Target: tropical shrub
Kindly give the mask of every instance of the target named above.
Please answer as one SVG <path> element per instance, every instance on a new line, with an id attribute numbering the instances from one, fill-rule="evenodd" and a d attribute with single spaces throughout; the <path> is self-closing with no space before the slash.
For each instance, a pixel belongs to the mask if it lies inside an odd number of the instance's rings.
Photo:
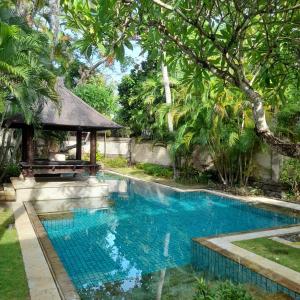
<path id="1" fill-rule="evenodd" d="M 172 178 L 173 174 L 173 172 L 171 168 L 155 164 L 147 163 L 138 163 L 136 166 L 136 168 L 143 170 L 146 174 L 158 177 L 168 178 Z"/>
<path id="2" fill-rule="evenodd" d="M 196 169 L 192 167 L 188 167 L 180 170 L 180 174 L 179 175 L 177 179 L 176 177 L 176 181 L 183 184 L 207 184 L 212 177 L 213 177 L 213 173 L 211 172 L 205 171 L 203 172 Z"/>
<path id="3" fill-rule="evenodd" d="M 231 282 L 230 281 L 226 281 L 219 284 L 217 288 L 215 294 L 215 298 L 219 300 L 251 300 L 252 298 L 247 292 L 243 286 L 239 285 L 235 285 Z"/>
<path id="4" fill-rule="evenodd" d="M 21 169 L 19 165 L 14 163 L 10 163 L 0 168 L 0 173 L 4 175 L 2 179 L 2 182 L 9 182 L 11 177 L 18 177 L 20 175 L 21 171 Z"/>
<path id="5" fill-rule="evenodd" d="M 281 167 L 280 178 L 281 182 L 289 185 L 291 189 L 291 191 L 296 198 L 296 199 L 300 199 L 300 160 L 296 159 L 288 159 L 284 160 L 282 168 Z"/>
<path id="6" fill-rule="evenodd" d="M 51 70 L 52 68 L 50 56 L 50 49 L 47 36 L 36 30 L 29 27 L 25 20 L 17 16 L 17 13 L 11 9 L 5 8 L 1 2 L 0 7 L 0 135 L 1 139 L 0 144 L 0 166 L 7 165 L 11 165 L 16 159 L 21 141 L 21 137 L 20 130 L 11 129 L 4 126 L 3 121 L 13 115 L 22 113 L 26 123 L 37 125 L 39 122 L 38 114 L 44 101 L 49 100 L 56 101 L 57 97 L 54 86 L 56 81 L 56 77 Z M 2 168 L 0 175 L 0 183 L 5 176 L 6 168 Z"/>
<path id="7" fill-rule="evenodd" d="M 253 155 L 260 145 L 254 129 L 254 124 L 251 118 L 251 108 L 249 103 L 245 104 L 243 94 L 225 88 L 221 82 L 216 80 L 208 82 L 203 89 L 203 93 L 199 95 L 200 99 L 196 96 L 196 90 L 194 89 L 187 93 L 183 92 L 183 97 L 172 108 L 172 114 L 174 121 L 178 128 L 175 134 L 175 138 L 171 148 L 174 157 L 179 155 L 183 157 L 185 162 L 189 162 L 189 158 L 196 145 L 201 145 L 209 152 L 220 180 L 225 185 L 247 185 L 249 178 L 253 173 Z"/>
<path id="8" fill-rule="evenodd" d="M 210 287 L 206 281 L 202 278 L 197 279 L 197 286 L 196 293 L 193 300 L 253 300 L 252 296 L 248 294 L 244 287 L 241 285 L 236 285 L 229 281 L 221 282 L 216 284 L 216 286 Z"/>

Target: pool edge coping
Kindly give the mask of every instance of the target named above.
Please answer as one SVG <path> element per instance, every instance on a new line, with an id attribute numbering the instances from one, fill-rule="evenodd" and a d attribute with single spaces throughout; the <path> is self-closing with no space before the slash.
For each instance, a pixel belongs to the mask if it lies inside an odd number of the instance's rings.
<path id="1" fill-rule="evenodd" d="M 266 234 L 271 237 L 279 233 L 283 230 L 287 230 L 286 234 L 291 229 L 296 228 L 300 232 L 300 224 L 290 224 L 290 225 L 261 229 L 252 230 L 241 232 L 225 234 L 201 238 L 192 238 L 193 242 L 199 243 L 240 264 L 243 260 L 245 266 L 266 277 L 300 294 L 300 286 L 298 280 L 296 283 L 292 278 L 286 277 L 279 273 L 275 272 L 271 269 L 265 267 L 267 261 L 267 265 L 272 264 L 274 268 L 284 272 L 289 271 L 300 278 L 300 273 L 247 250 L 237 246 L 228 241 L 228 239 L 237 238 L 249 239 L 249 235 L 258 237 Z M 270 198 L 258 196 L 239 196 L 219 191 L 215 191 L 201 188 L 197 189 L 183 189 L 156 182 L 150 181 L 110 170 L 103 170 L 106 172 L 125 177 L 135 180 L 158 185 L 180 192 L 204 192 L 228 198 L 251 203 L 260 203 L 293 211 L 300 212 L 300 204 L 292 203 Z M 248 255 L 254 257 L 254 261 L 249 259 Z M 231 251 L 227 248 L 234 249 Z M 240 255 L 242 252 L 244 255 Z"/>
<path id="2" fill-rule="evenodd" d="M 252 252 L 236 245 L 232 242 L 253 239 L 263 237 L 271 237 L 300 231 L 300 224 L 297 225 L 288 225 L 288 226 L 269 229 L 227 234 L 201 238 L 193 238 L 192 241 L 210 249 L 222 255 L 239 264 L 243 265 L 253 271 L 287 288 L 292 291 L 300 294 L 300 273 L 287 267 Z"/>
<path id="3" fill-rule="evenodd" d="M 79 300 L 80 298 L 77 292 L 75 287 L 66 271 L 64 266 L 60 259 L 51 242 L 31 202 L 29 201 L 24 201 L 23 204 L 36 236 L 45 259 L 49 270 L 52 276 L 58 291 L 61 299 L 71 300 Z"/>
<path id="4" fill-rule="evenodd" d="M 56 285 L 37 237 L 23 202 L 15 202 L 9 204 L 9 206 L 13 212 L 15 220 L 15 226 L 17 233 L 25 271 L 29 292 L 30 300 L 38 300 L 42 298 L 46 300 L 62 299 Z M 43 272 L 43 277 L 40 276 L 40 272 Z"/>
<path id="5" fill-rule="evenodd" d="M 275 199 L 267 197 L 257 196 L 241 196 L 235 195 L 225 192 L 218 191 L 201 188 L 195 189 L 183 189 L 176 187 L 171 186 L 161 183 L 139 178 L 129 175 L 123 174 L 109 169 L 105 169 L 102 171 L 135 180 L 158 185 L 174 190 L 178 192 L 205 192 L 216 195 L 228 198 L 247 202 L 256 203 L 258 202 L 272 206 L 284 208 L 289 210 L 294 211 L 300 212 L 300 204 L 293 203 Z"/>

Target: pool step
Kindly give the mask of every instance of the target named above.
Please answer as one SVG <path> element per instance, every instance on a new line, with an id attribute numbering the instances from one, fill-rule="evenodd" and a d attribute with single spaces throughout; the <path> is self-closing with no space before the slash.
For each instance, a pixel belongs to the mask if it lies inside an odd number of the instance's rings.
<path id="1" fill-rule="evenodd" d="M 15 201 L 15 191 L 12 185 L 13 184 L 5 183 L 3 185 L 3 190 L 0 191 L 0 202 L 3 201 L 3 202 L 8 201 Z"/>

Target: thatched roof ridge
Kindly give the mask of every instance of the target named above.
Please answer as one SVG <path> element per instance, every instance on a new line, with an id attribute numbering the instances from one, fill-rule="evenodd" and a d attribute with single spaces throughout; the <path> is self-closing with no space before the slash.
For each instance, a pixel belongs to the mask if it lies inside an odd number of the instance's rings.
<path id="1" fill-rule="evenodd" d="M 89 130 L 94 129 L 101 130 L 121 128 L 121 126 L 102 115 L 65 87 L 63 78 L 58 78 L 56 85 L 56 89 L 59 101 L 58 105 L 53 102 L 46 102 L 41 111 L 40 118 L 41 125 L 46 129 L 52 129 L 59 128 L 69 130 Z M 23 117 L 19 115 L 6 121 L 6 124 L 10 127 L 22 127 L 25 123 Z"/>

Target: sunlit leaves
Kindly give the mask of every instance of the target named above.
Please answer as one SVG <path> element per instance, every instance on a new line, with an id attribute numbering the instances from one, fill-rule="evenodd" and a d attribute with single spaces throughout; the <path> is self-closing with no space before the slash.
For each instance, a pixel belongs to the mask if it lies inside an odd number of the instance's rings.
<path id="1" fill-rule="evenodd" d="M 11 113 L 14 109 L 19 113 L 23 113 L 25 120 L 29 123 L 35 120 L 33 117 L 37 111 L 38 105 L 46 98 L 56 100 L 57 96 L 54 89 L 55 80 L 55 76 L 49 71 L 50 67 L 49 52 L 50 52 L 47 38 L 39 32 L 33 30 L 26 26 L 22 20 L 10 15 L 7 10 L 0 8 L 0 77 L 1 99 L 1 107 L 5 106 L 7 111 Z"/>

